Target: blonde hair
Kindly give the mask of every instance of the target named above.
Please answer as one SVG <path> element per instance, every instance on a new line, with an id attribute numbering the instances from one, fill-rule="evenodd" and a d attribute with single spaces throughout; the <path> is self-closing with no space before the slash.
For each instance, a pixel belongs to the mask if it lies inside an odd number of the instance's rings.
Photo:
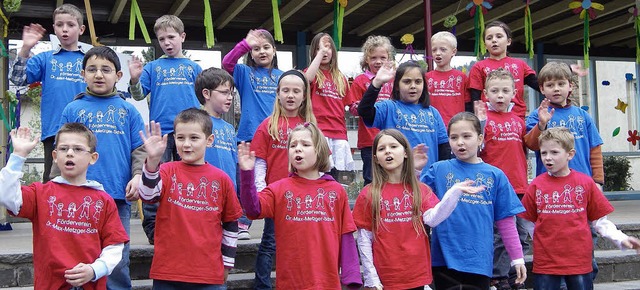
<path id="1" fill-rule="evenodd" d="M 314 167 L 316 169 L 320 172 L 327 172 L 331 169 L 330 156 L 330 150 L 326 139 L 319 128 L 315 124 L 311 123 L 306 123 L 297 126 L 293 129 L 289 135 L 287 142 L 287 148 L 289 148 L 291 143 L 291 139 L 294 133 L 301 131 L 308 131 L 311 133 L 311 137 L 317 157 Z M 289 160 L 289 172 L 295 173 L 297 170 L 293 166 L 291 160 Z"/>
<path id="2" fill-rule="evenodd" d="M 486 88 L 489 87 L 489 83 L 492 81 L 497 80 L 510 80 L 512 84 L 512 85 L 515 89 L 515 82 L 513 76 L 510 72 L 510 71 L 506 70 L 503 68 L 499 68 L 497 69 L 492 71 L 488 74 L 486 78 L 484 87 Z"/>
<path id="3" fill-rule="evenodd" d="M 56 8 L 53 13 L 53 18 L 55 22 L 55 16 L 62 14 L 68 14 L 74 17 L 78 21 L 78 25 L 82 26 L 83 24 L 83 14 L 81 10 L 76 6 L 72 4 L 62 4 L 62 5 Z"/>
<path id="4" fill-rule="evenodd" d="M 165 30 L 168 28 L 173 28 L 176 32 L 180 34 L 184 32 L 184 25 L 180 18 L 174 15 L 163 15 L 156 20 L 154 26 L 154 31 L 156 34 L 161 30 Z"/>
<path id="5" fill-rule="evenodd" d="M 371 199 L 372 213 L 372 226 L 373 232 L 376 232 L 382 224 L 380 213 L 381 209 L 381 200 L 382 188 L 388 180 L 388 174 L 384 168 L 376 161 L 375 156 L 379 140 L 384 136 L 390 136 L 396 140 L 404 147 L 406 156 L 402 168 L 401 178 L 405 188 L 408 186 L 413 194 L 412 217 L 413 226 L 417 234 L 421 232 L 426 234 L 423 224 L 421 215 L 422 197 L 419 181 L 415 175 L 414 168 L 414 163 L 410 145 L 406 137 L 399 131 L 395 129 L 386 129 L 379 132 L 376 136 L 373 143 L 372 181 L 369 187 L 369 194 Z"/>
<path id="6" fill-rule="evenodd" d="M 558 142 L 563 149 L 567 151 L 571 151 L 574 147 L 575 140 L 572 132 L 568 128 L 564 127 L 554 127 L 543 130 L 538 138 L 539 145 L 540 144 L 545 141 L 554 141 Z"/>
<path id="7" fill-rule="evenodd" d="M 384 36 L 370 35 L 366 40 L 361 49 L 363 56 L 360 62 L 360 66 L 364 72 L 368 69 L 370 69 L 368 66 L 368 59 L 375 49 L 380 47 L 384 48 L 387 52 L 389 61 L 395 61 L 395 53 L 396 55 L 395 49 L 392 44 L 388 37 Z"/>
<path id="8" fill-rule="evenodd" d="M 552 61 L 545 64 L 538 75 L 538 82 L 541 87 L 546 81 L 554 80 L 558 80 L 565 79 L 570 82 L 574 79 L 569 65 L 560 62 L 556 62 Z"/>
<path id="9" fill-rule="evenodd" d="M 285 76 L 294 75 L 299 77 L 303 80 L 304 86 L 304 98 L 298 110 L 298 116 L 302 118 L 305 122 L 316 123 L 316 119 L 313 113 L 310 92 L 310 87 L 308 81 L 302 72 L 295 70 L 296 72 L 287 71 L 280 76 L 275 94 L 278 95 L 280 91 L 280 83 Z M 267 130 L 272 139 L 280 142 L 278 128 L 280 118 L 283 117 L 288 123 L 288 120 L 284 113 L 284 110 L 279 100 L 276 96 L 276 100 L 274 103 L 274 107 L 267 128 Z"/>
<path id="10" fill-rule="evenodd" d="M 310 59 L 313 60 L 317 53 L 318 48 L 320 47 L 322 39 L 326 37 L 331 45 L 332 57 L 330 61 L 330 73 L 339 95 L 343 98 L 345 96 L 349 85 L 343 73 L 339 70 L 337 62 L 337 51 L 336 46 L 333 40 L 329 34 L 325 33 L 319 33 L 312 39 L 309 52 Z M 316 74 L 315 78 L 317 81 L 319 87 L 322 88 L 324 84 L 325 77 L 321 69 L 319 69 Z"/>
<path id="11" fill-rule="evenodd" d="M 457 39 L 455 35 L 454 36 L 451 32 L 445 31 L 441 31 L 434 34 L 431 38 L 431 42 L 438 41 L 436 40 L 441 40 L 445 41 L 454 48 L 458 49 L 457 48 Z"/>

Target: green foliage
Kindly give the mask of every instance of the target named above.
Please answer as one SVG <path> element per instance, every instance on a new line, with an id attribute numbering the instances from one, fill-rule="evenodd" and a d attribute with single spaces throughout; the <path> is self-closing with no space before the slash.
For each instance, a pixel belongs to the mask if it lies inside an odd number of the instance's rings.
<path id="1" fill-rule="evenodd" d="M 358 196 L 360 192 L 363 187 L 363 183 L 365 183 L 361 180 L 356 180 L 348 185 L 346 189 L 348 196 L 349 200 L 355 200 Z"/>
<path id="2" fill-rule="evenodd" d="M 27 166 L 23 172 L 24 173 L 22 179 L 21 179 L 24 185 L 29 185 L 34 182 L 41 182 L 43 173 L 38 171 L 35 166 L 31 166 L 31 171 Z"/>
<path id="3" fill-rule="evenodd" d="M 21 4 L 21 0 L 4 0 L 3 2 L 3 6 L 6 12 L 11 13 L 19 12 Z"/>
<path id="4" fill-rule="evenodd" d="M 604 158 L 604 163 L 605 183 L 603 187 L 604 191 L 621 191 L 632 190 L 629 182 L 632 175 L 631 170 L 631 165 L 629 160 L 624 156 L 608 156 Z"/>

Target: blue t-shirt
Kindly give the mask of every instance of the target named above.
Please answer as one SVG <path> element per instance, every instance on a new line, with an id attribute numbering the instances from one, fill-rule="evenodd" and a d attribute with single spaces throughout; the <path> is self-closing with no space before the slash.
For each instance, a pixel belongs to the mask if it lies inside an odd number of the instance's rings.
<path id="1" fill-rule="evenodd" d="M 200 108 L 200 104 L 195 93 L 195 81 L 197 76 L 202 70 L 198 64 L 186 58 L 174 58 L 162 57 L 145 65 L 140 80 L 144 95 L 151 93 L 149 108 L 149 119 L 160 123 L 162 134 L 173 133 L 173 122 L 178 113 L 185 109 L 194 108 Z"/>
<path id="2" fill-rule="evenodd" d="M 126 185 L 131 179 L 131 152 L 144 144 L 139 135 L 139 131 L 144 131 L 144 122 L 141 115 L 134 106 L 126 101 L 119 95 L 108 97 L 97 97 L 82 93 L 81 97 L 66 105 L 62 115 L 62 123 L 79 122 L 84 124 L 93 131 L 97 138 L 97 144 L 96 151 L 99 155 L 97 162 L 88 168 L 87 179 L 99 181 L 103 186 L 106 192 L 115 199 L 125 200 Z"/>
<path id="3" fill-rule="evenodd" d="M 233 75 L 235 84 L 240 96 L 242 113 L 238 127 L 237 141 L 248 141 L 252 140 L 256 130 L 262 121 L 272 114 L 276 97 L 276 92 L 278 80 L 283 71 L 275 68 L 271 69 L 271 74 L 269 74 L 270 69 L 259 67 L 252 67 L 242 64 L 237 64 L 234 68 Z"/>
<path id="4" fill-rule="evenodd" d="M 233 182 L 234 186 L 237 185 L 236 178 L 236 170 L 238 161 L 237 154 L 236 132 L 233 126 L 222 119 L 221 118 L 211 117 L 213 124 L 213 133 L 214 137 L 213 146 L 206 149 L 205 157 L 205 161 L 222 170 L 230 177 Z"/>
<path id="5" fill-rule="evenodd" d="M 575 170 L 583 173 L 592 177 L 591 163 L 590 161 L 591 149 L 604 143 L 603 142 L 595 125 L 590 115 L 581 108 L 572 105 L 564 108 L 554 107 L 555 111 L 551 119 L 547 124 L 547 128 L 558 127 L 562 126 L 567 128 L 572 132 L 575 139 L 575 147 L 576 153 L 572 160 L 569 161 L 569 167 Z M 533 110 L 531 114 L 527 117 L 526 122 L 527 131 L 529 131 L 538 124 L 538 114 L 537 110 Z M 536 175 L 546 172 L 546 168 L 542 162 L 539 151 L 535 151 L 536 159 Z"/>
<path id="6" fill-rule="evenodd" d="M 427 146 L 428 163 L 423 170 L 423 175 L 432 163 L 438 161 L 438 145 L 448 142 L 447 131 L 441 116 L 435 107 L 431 106 L 426 108 L 419 104 L 412 104 L 394 100 L 386 100 L 375 103 L 376 113 L 372 127 L 380 129 L 396 129 L 403 133 L 408 140 L 412 148 L 419 144 L 423 144 Z"/>
<path id="7" fill-rule="evenodd" d="M 432 266 L 444 266 L 459 271 L 478 274 L 491 277 L 493 265 L 493 230 L 494 222 L 517 214 L 526 211 L 522 205 L 504 173 L 498 168 L 483 162 L 475 164 L 466 163 L 454 158 L 448 160 L 436 162 L 429 169 L 422 181 L 431 187 L 438 198 L 442 199 L 447 190 L 456 183 L 468 180 L 475 180 L 474 186 L 486 185 L 486 190 L 476 195 L 463 193 L 457 206 L 449 217 L 443 222 L 433 229 L 431 244 Z"/>
<path id="8" fill-rule="evenodd" d="M 74 99 L 75 96 L 85 90 L 87 86 L 83 78 L 80 74 L 84 55 L 83 51 L 67 51 L 62 49 L 57 53 L 50 51 L 40 53 L 28 59 L 26 69 L 27 82 L 30 83 L 40 81 L 42 85 L 41 118 L 41 139 L 43 140 L 56 134 L 61 123 L 61 113 L 63 108 Z"/>

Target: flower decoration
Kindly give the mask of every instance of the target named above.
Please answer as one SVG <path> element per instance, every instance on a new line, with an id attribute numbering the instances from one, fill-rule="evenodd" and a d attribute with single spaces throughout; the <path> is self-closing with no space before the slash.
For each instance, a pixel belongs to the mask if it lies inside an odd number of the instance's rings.
<path id="1" fill-rule="evenodd" d="M 456 32 L 455 25 L 456 25 L 458 21 L 456 16 L 452 14 L 452 15 L 447 16 L 444 20 L 443 24 L 445 28 L 451 29 L 451 31 L 455 36 Z"/>
<path id="2" fill-rule="evenodd" d="M 411 45 L 414 41 L 414 36 L 411 34 L 404 34 L 400 39 L 402 44 L 407 45 Z"/>
<path id="3" fill-rule="evenodd" d="M 604 5 L 594 2 L 590 0 L 585 0 L 581 1 L 573 1 L 569 3 L 569 7 L 573 12 L 575 14 L 579 14 L 580 19 L 584 19 L 584 29 L 583 27 L 584 35 L 583 54 L 584 56 L 585 68 L 588 68 L 589 64 L 589 51 L 590 45 L 589 34 L 589 20 L 592 20 L 596 18 L 595 10 L 604 10 Z M 589 17 L 585 17 L 588 13 Z"/>
<path id="4" fill-rule="evenodd" d="M 640 141 L 640 136 L 638 136 L 638 131 L 636 130 L 632 130 L 634 131 L 629 130 L 628 132 L 629 136 L 627 139 L 627 141 L 631 143 L 634 146 L 636 146 L 637 142 Z"/>
<path id="5" fill-rule="evenodd" d="M 341 47 L 342 41 L 342 35 L 344 19 L 345 8 L 348 4 L 348 0 L 340 0 L 336 1 L 332 0 L 325 0 L 326 3 L 334 3 L 334 18 L 333 33 L 332 37 L 338 49 L 342 48 Z"/>
<path id="6" fill-rule="evenodd" d="M 612 137 L 613 137 L 617 136 L 620 132 L 620 127 L 617 127 L 617 129 L 616 127 L 612 133 Z"/>
<path id="7" fill-rule="evenodd" d="M 619 99 L 617 99 L 617 107 L 616 105 L 615 109 L 621 111 L 622 113 L 626 113 L 626 109 L 628 106 L 628 104 L 623 101 Z"/>
<path id="8" fill-rule="evenodd" d="M 22 96 L 21 101 L 26 103 L 39 104 L 40 104 L 41 100 L 42 86 L 40 82 L 34 82 L 29 85 L 27 90 L 25 94 L 23 95 Z"/>
<path id="9" fill-rule="evenodd" d="M 404 56 L 408 54 L 409 56 L 409 60 L 417 61 L 415 58 L 415 51 L 413 47 L 412 48 L 412 44 L 414 41 L 414 36 L 411 34 L 404 34 L 400 39 L 401 43 L 406 45 L 406 47 L 404 51 L 403 50 L 403 55 L 397 63 L 401 63 Z"/>
<path id="10" fill-rule="evenodd" d="M 483 39 L 484 31 L 484 17 L 483 15 L 487 13 L 487 10 L 493 7 L 490 2 L 494 0 L 474 0 L 467 4 L 465 9 L 469 11 L 470 15 L 474 18 L 475 42 L 474 49 L 474 53 L 479 60 L 486 51 Z"/>

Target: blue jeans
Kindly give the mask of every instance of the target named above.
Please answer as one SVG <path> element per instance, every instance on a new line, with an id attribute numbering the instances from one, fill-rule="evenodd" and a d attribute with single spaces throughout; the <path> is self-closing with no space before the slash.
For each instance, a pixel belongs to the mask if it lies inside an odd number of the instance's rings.
<path id="1" fill-rule="evenodd" d="M 560 289 L 561 285 L 561 280 L 564 279 L 568 290 L 592 290 L 593 286 L 592 273 L 588 273 L 580 275 L 551 275 L 535 274 L 534 283 L 534 290 L 553 290 Z"/>
<path id="2" fill-rule="evenodd" d="M 193 283 L 173 281 L 159 280 L 153 280 L 153 284 L 152 289 L 157 290 L 180 290 L 184 289 L 199 290 L 226 290 L 227 286 L 224 284 L 220 285 L 204 284 Z"/>
<path id="3" fill-rule="evenodd" d="M 254 289 L 258 290 L 267 289 L 272 289 L 271 278 L 271 272 L 273 268 L 273 264 L 275 259 L 275 254 L 276 246 L 275 242 L 274 221 L 270 218 L 264 218 L 264 226 L 262 238 L 257 254 L 255 270 Z"/>
<path id="4" fill-rule="evenodd" d="M 130 243 L 125 243 L 120 263 L 116 266 L 111 274 L 107 279 L 107 289 L 111 290 L 132 289 L 129 268 L 130 261 L 129 258 Z M 130 237 L 130 226 L 131 206 L 124 200 L 115 200 L 118 209 L 119 217 L 128 236 Z"/>
<path id="5" fill-rule="evenodd" d="M 363 187 L 372 182 L 372 147 L 366 147 L 360 149 L 361 158 L 363 163 L 363 167 L 362 172 L 364 181 L 363 186 Z"/>

